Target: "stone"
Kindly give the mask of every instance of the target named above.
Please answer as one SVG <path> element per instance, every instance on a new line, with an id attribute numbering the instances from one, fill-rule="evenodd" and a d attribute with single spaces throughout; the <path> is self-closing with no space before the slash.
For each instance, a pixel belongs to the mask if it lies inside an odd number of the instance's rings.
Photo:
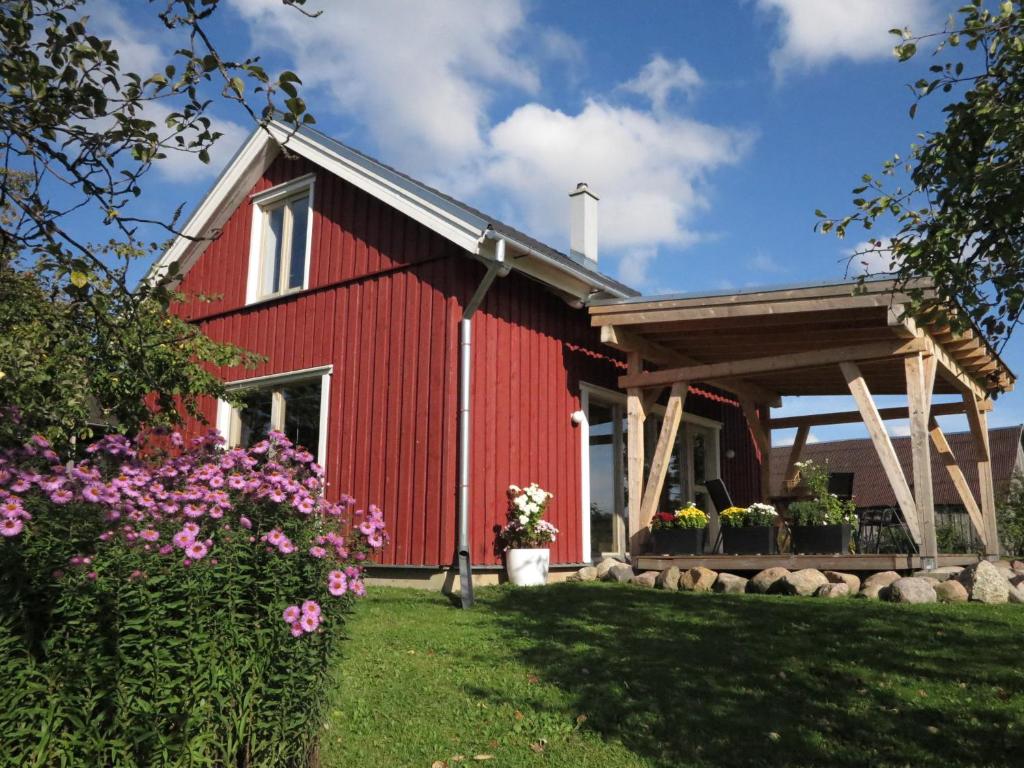
<path id="1" fill-rule="evenodd" d="M 748 579 L 729 573 L 719 573 L 717 579 L 713 585 L 712 590 L 717 593 L 732 594 L 742 594 L 747 590 Z"/>
<path id="2" fill-rule="evenodd" d="M 1012 586 L 1021 586 L 1024 582 L 1024 574 L 1015 574 L 1010 576 L 1008 580 Z"/>
<path id="3" fill-rule="evenodd" d="M 1010 585 L 1005 574 L 988 560 L 982 560 L 977 563 L 967 567 L 959 574 L 958 579 L 967 590 L 970 600 L 985 603 L 1007 603 Z"/>
<path id="4" fill-rule="evenodd" d="M 669 591 L 676 591 L 679 589 L 680 569 L 675 566 L 670 566 L 659 573 L 656 583 L 656 587 Z"/>
<path id="5" fill-rule="evenodd" d="M 934 588 L 939 602 L 948 603 L 959 603 L 968 601 L 968 594 L 966 589 L 957 579 L 951 579 L 939 583 Z"/>
<path id="6" fill-rule="evenodd" d="M 822 586 L 829 583 L 827 578 L 817 569 L 808 568 L 795 571 L 786 576 L 776 583 L 774 591 L 778 591 L 784 594 L 806 596 L 812 595 Z"/>
<path id="7" fill-rule="evenodd" d="M 924 577 L 931 578 L 940 582 L 955 578 L 963 571 L 963 566 L 946 566 L 927 571 L 917 571 L 912 574 L 915 577 Z"/>
<path id="8" fill-rule="evenodd" d="M 717 572 L 701 566 L 697 566 L 682 573 L 679 583 L 679 588 L 686 591 L 708 592 L 717 579 Z"/>
<path id="9" fill-rule="evenodd" d="M 1015 604 L 1024 604 L 1024 586 L 1020 586 L 1010 585 L 1008 592 L 1008 602 Z"/>
<path id="10" fill-rule="evenodd" d="M 604 581 L 609 581 L 623 583 L 627 583 L 634 580 L 634 575 L 632 567 L 626 564 L 618 563 L 609 569 L 603 578 Z"/>
<path id="11" fill-rule="evenodd" d="M 637 575 L 634 579 L 634 583 L 640 586 L 654 589 L 659 572 L 655 571 L 647 571 Z"/>
<path id="12" fill-rule="evenodd" d="M 851 589 L 850 585 L 846 582 L 830 582 L 818 588 L 814 594 L 819 597 L 834 598 L 847 597 L 854 593 Z"/>
<path id="13" fill-rule="evenodd" d="M 827 578 L 830 583 L 845 583 L 848 587 L 850 594 L 855 594 L 861 589 L 861 579 L 854 574 L 829 570 L 823 572 L 823 575 Z"/>
<path id="14" fill-rule="evenodd" d="M 575 580 L 585 582 L 593 581 L 597 580 L 598 576 L 597 568 L 593 566 L 586 566 L 579 569 L 575 575 Z"/>
<path id="15" fill-rule="evenodd" d="M 864 580 L 863 584 L 858 596 L 870 599 L 879 599 L 879 592 L 900 578 L 900 574 L 894 571 L 885 571 L 873 574 Z"/>
<path id="16" fill-rule="evenodd" d="M 596 567 L 596 575 L 598 579 L 604 579 L 611 568 L 617 565 L 622 565 L 621 561 L 609 557 L 602 560 Z"/>
<path id="17" fill-rule="evenodd" d="M 769 592 L 774 584 L 791 573 L 788 569 L 781 567 L 770 567 L 759 572 L 750 579 L 747 588 L 749 592 L 765 594 Z"/>
<path id="18" fill-rule="evenodd" d="M 909 603 L 914 604 L 933 603 L 937 601 L 937 596 L 934 585 L 941 583 L 928 578 L 911 576 L 899 578 L 880 593 L 886 599 L 892 602 Z"/>

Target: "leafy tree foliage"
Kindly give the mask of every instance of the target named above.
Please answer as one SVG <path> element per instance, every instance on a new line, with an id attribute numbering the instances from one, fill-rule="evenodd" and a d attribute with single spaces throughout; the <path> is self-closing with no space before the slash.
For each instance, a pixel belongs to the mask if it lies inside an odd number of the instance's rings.
<path id="1" fill-rule="evenodd" d="M 1015 472 L 1005 496 L 998 508 L 998 527 L 1000 538 L 1009 555 L 1024 556 L 1024 475 Z"/>
<path id="2" fill-rule="evenodd" d="M 854 262 L 872 254 L 888 261 L 890 269 L 914 300 L 911 313 L 927 312 L 927 296 L 913 280 L 930 277 L 940 298 L 957 302 L 965 311 L 950 319 L 962 329 L 973 323 L 1000 346 L 1010 337 L 1024 310 L 1024 4 L 1019 0 L 1003 2 L 994 10 L 983 0 L 972 0 L 949 19 L 942 33 L 915 35 L 909 30 L 890 30 L 901 38 L 894 50 L 900 61 L 907 61 L 932 47 L 935 63 L 930 66 L 931 76 L 914 82 L 913 117 L 921 100 L 947 97 L 943 129 L 921 133 L 905 159 L 897 155 L 883 164 L 881 176 L 865 175 L 854 192 L 854 213 L 834 219 L 818 210 L 820 230 L 844 236 L 852 223 L 870 230 L 893 221 L 897 230 L 892 236 L 875 236 L 851 258 Z"/>
<path id="3" fill-rule="evenodd" d="M 88 0 L 11 0 L 0 4 L 0 235 L 0 404 L 19 418 L 0 430 L 0 440 L 17 437 L 17 424 L 45 432 L 58 443 L 73 436 L 89 437 L 88 410 L 97 408 L 126 431 L 147 420 L 146 393 L 154 393 L 158 422 L 178 419 L 177 404 L 194 413 L 199 395 L 224 396 L 223 387 L 201 364 L 229 365 L 250 362 L 255 358 L 233 347 L 216 344 L 169 314 L 168 305 L 178 297 L 166 283 L 130 285 L 130 265 L 162 248 L 159 239 L 176 234 L 180 207 L 161 218 L 138 217 L 131 203 L 142 194 L 145 178 L 157 162 L 176 155 L 195 155 L 204 163 L 219 136 L 209 115 L 211 103 L 235 105 L 261 126 L 273 117 L 297 127 L 314 121 L 298 92 L 299 78 L 287 70 L 272 78 L 254 57 L 235 61 L 222 56 L 209 28 L 222 0 L 151 0 L 132 4 L 135 12 L 151 11 L 178 42 L 178 48 L 159 72 L 127 72 L 114 43 L 95 33 Z M 85 218 L 108 225 L 117 235 L 103 247 L 84 241 L 76 229 Z M 280 0 L 307 16 L 304 0 Z"/>

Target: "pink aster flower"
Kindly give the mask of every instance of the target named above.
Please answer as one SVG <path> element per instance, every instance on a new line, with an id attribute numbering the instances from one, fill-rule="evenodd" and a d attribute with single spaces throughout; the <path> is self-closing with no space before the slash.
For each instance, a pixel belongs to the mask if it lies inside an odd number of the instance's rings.
<path id="1" fill-rule="evenodd" d="M 347 580 L 344 578 L 344 574 L 341 574 L 342 578 L 338 580 L 331 579 L 328 583 L 328 591 L 333 596 L 339 597 L 345 594 L 348 590 Z"/>
<path id="2" fill-rule="evenodd" d="M 303 630 L 308 633 L 314 632 L 320 626 L 320 618 L 319 614 L 313 615 L 315 614 L 304 613 L 300 620 L 301 625 Z"/>
<path id="3" fill-rule="evenodd" d="M 187 547 L 186 552 L 189 557 L 194 560 L 200 560 L 208 554 L 208 548 L 205 543 L 196 541 Z"/>
<path id="4" fill-rule="evenodd" d="M 101 499 L 102 495 L 105 490 L 104 486 L 96 483 L 91 483 L 82 488 L 82 497 L 87 501 L 93 503 L 98 503 Z"/>
<path id="5" fill-rule="evenodd" d="M 159 532 L 153 529 L 144 529 L 140 534 L 142 539 L 148 542 L 154 542 L 158 540 L 160 536 Z"/>
<path id="6" fill-rule="evenodd" d="M 11 497 L 0 503 L 0 514 L 8 518 L 17 518 L 21 517 L 24 511 L 21 503 L 19 499 Z"/>
<path id="7" fill-rule="evenodd" d="M 293 637 L 299 637 L 305 632 L 301 623 L 302 622 L 296 621 L 291 626 L 290 632 Z"/>
<path id="8" fill-rule="evenodd" d="M 278 546 L 279 551 L 283 554 L 291 554 L 295 552 L 297 548 L 289 539 L 285 538 Z"/>
<path id="9" fill-rule="evenodd" d="M 302 603 L 302 614 L 310 614 L 319 616 L 321 612 L 321 607 L 315 600 L 308 600 Z"/>
<path id="10" fill-rule="evenodd" d="M 309 550 L 309 555 L 315 558 L 320 559 L 326 556 L 327 552 L 326 549 L 320 546 L 312 546 Z"/>
<path id="11" fill-rule="evenodd" d="M 20 518 L 6 517 L 0 520 L 0 535 L 7 537 L 17 536 L 23 530 L 24 524 Z"/>
<path id="12" fill-rule="evenodd" d="M 266 534 L 266 538 L 269 543 L 275 546 L 279 546 L 286 538 L 283 533 L 283 532 L 278 529 L 273 529 Z"/>
<path id="13" fill-rule="evenodd" d="M 183 525 L 182 529 L 190 534 L 194 537 L 198 536 L 200 529 L 199 525 L 193 522 L 187 522 Z"/>
<path id="14" fill-rule="evenodd" d="M 206 511 L 203 506 L 195 504 L 186 504 L 183 509 L 183 513 L 186 517 L 193 518 L 198 518 L 203 516 Z"/>
<path id="15" fill-rule="evenodd" d="M 241 490 L 245 488 L 246 484 L 245 478 L 241 475 L 237 474 L 229 475 L 228 482 L 228 486 L 235 490 Z"/>
<path id="16" fill-rule="evenodd" d="M 366 592 L 365 584 L 360 580 L 355 580 L 350 583 L 350 588 L 353 593 L 360 597 L 365 596 Z"/>
<path id="17" fill-rule="evenodd" d="M 383 538 L 379 531 L 375 531 L 367 537 L 367 542 L 373 549 L 379 549 L 383 547 L 384 543 Z"/>
<path id="18" fill-rule="evenodd" d="M 302 613 L 298 605 L 289 605 L 284 611 L 282 615 L 283 620 L 290 625 L 294 625 L 299 619 Z"/>
<path id="19" fill-rule="evenodd" d="M 329 580 L 341 580 L 345 579 L 345 575 L 342 571 L 338 570 L 332 570 L 328 575 Z"/>
<path id="20" fill-rule="evenodd" d="M 252 523 L 250 519 L 242 515 L 239 519 L 239 523 L 243 528 L 250 531 L 252 527 Z"/>
<path id="21" fill-rule="evenodd" d="M 195 535 L 185 530 L 180 530 L 172 538 L 172 543 L 177 547 L 184 550 L 195 542 Z"/>

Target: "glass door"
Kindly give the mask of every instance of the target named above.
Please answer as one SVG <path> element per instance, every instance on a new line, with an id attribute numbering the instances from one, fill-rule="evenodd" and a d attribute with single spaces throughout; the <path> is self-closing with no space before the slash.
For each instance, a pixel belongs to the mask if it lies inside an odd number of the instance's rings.
<path id="1" fill-rule="evenodd" d="M 606 554 L 622 553 L 624 549 L 624 520 L 626 505 L 626 488 L 624 471 L 626 439 L 625 408 L 623 403 L 602 399 L 591 392 L 588 399 L 587 418 L 589 427 L 588 448 L 590 505 L 589 511 L 590 533 L 590 554 L 592 561 L 597 562 Z"/>

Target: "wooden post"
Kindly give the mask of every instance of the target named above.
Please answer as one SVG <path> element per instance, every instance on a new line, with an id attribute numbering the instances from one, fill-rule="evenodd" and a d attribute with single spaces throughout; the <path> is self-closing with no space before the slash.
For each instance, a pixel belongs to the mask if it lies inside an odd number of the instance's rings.
<path id="1" fill-rule="evenodd" d="M 922 565 L 927 571 L 936 567 L 937 548 L 928 423 L 930 414 L 931 387 L 934 379 L 928 380 L 924 356 L 920 353 L 904 358 L 910 422 L 914 487 L 913 491 L 920 528 L 920 553 L 922 557 Z"/>
<path id="2" fill-rule="evenodd" d="M 935 418 L 931 417 L 929 421 L 929 428 L 932 441 L 939 457 L 946 469 L 962 501 L 974 527 L 987 552 L 989 551 L 989 533 L 981 511 L 967 480 L 944 434 Z"/>
<path id="3" fill-rule="evenodd" d="M 644 486 L 644 426 L 645 414 L 643 406 L 643 391 L 638 388 L 629 388 L 627 392 L 627 478 L 628 522 L 626 534 L 627 550 L 634 556 L 641 554 L 645 547 L 647 530 L 642 521 L 641 509 Z M 639 353 L 631 352 L 627 354 L 628 371 L 631 375 L 641 373 L 643 369 L 643 359 Z"/>
<path id="4" fill-rule="evenodd" d="M 853 362 L 840 363 L 840 368 L 863 419 L 913 539 L 920 548 L 922 541 L 917 516 L 916 503 L 908 485 L 897 455 L 870 392 L 858 366 Z"/>
<path id="5" fill-rule="evenodd" d="M 780 495 L 783 495 L 794 486 L 799 476 L 799 469 L 795 466 L 801 459 L 810 431 L 810 427 L 806 425 L 801 425 L 797 430 L 790 452 L 787 466 L 787 470 L 784 477 L 782 487 L 778 490 Z"/>
<path id="6" fill-rule="evenodd" d="M 642 499 L 640 516 L 645 525 L 650 521 L 657 509 L 680 423 L 682 419 L 683 407 L 688 390 L 688 384 L 682 382 L 673 384 L 655 450 L 651 460 L 650 469 Z"/>
<path id="7" fill-rule="evenodd" d="M 767 425 L 768 421 L 764 412 L 759 413 L 756 404 L 748 398 L 740 398 L 740 404 L 749 428 L 753 436 L 761 457 L 760 478 L 760 495 L 762 500 L 767 501 L 771 494 L 770 454 L 771 450 L 771 432 Z M 767 412 L 767 407 L 762 409 Z"/>
<path id="8" fill-rule="evenodd" d="M 980 458 L 977 465 L 979 485 L 979 499 L 983 521 L 987 533 L 986 554 L 989 558 L 998 558 L 1000 551 L 1000 543 L 996 516 L 994 486 L 991 464 L 991 458 L 987 418 L 987 412 L 980 409 L 972 394 L 964 393 L 964 397 L 972 400 L 972 407 L 968 409 L 968 419 L 977 444 Z"/>

